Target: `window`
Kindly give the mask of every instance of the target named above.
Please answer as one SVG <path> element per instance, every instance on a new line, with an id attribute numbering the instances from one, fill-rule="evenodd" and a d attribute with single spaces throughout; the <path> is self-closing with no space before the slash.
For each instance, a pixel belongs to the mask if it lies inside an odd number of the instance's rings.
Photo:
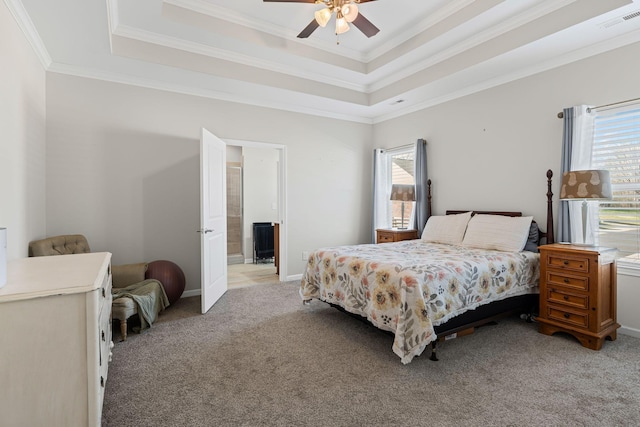
<path id="1" fill-rule="evenodd" d="M 389 162 L 390 172 L 389 195 L 391 192 L 391 186 L 394 184 L 402 184 L 415 185 L 414 170 L 414 147 L 396 151 L 389 151 Z M 394 201 L 389 200 L 391 207 L 391 222 L 390 226 L 394 228 L 412 228 L 410 221 L 412 217 L 413 207 L 414 202 L 408 202 Z"/>
<path id="2" fill-rule="evenodd" d="M 412 228 L 413 218 L 414 202 L 404 202 L 404 221 L 401 201 L 391 201 L 392 188 L 393 184 L 415 185 L 414 170 L 415 147 L 408 146 L 391 149 L 374 149 L 373 208 L 373 229 L 372 238 L 375 243 L 377 229 L 400 228 Z"/>
<path id="3" fill-rule="evenodd" d="M 594 123 L 594 139 L 592 165 L 594 169 L 605 169 L 610 172 L 613 196 L 611 201 L 601 202 L 599 206 L 599 245 L 618 248 L 623 262 L 627 261 L 640 268 L 640 104 L 631 105 L 596 112 Z"/>

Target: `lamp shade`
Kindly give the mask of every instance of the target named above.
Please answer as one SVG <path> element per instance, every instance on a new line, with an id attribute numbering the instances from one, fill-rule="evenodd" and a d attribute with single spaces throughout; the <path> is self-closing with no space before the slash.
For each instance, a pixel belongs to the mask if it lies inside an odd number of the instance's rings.
<path id="1" fill-rule="evenodd" d="M 352 22 L 356 19 L 359 13 L 358 8 L 356 4 L 355 4 L 350 3 L 343 6 L 342 5 L 341 11 L 343 15 L 347 22 L 351 23 Z"/>
<path id="2" fill-rule="evenodd" d="M 612 192 L 609 171 L 605 170 L 581 170 L 579 171 L 569 171 L 564 173 L 562 179 L 560 195 L 560 200 L 582 199 L 585 200 L 607 200 L 612 198 Z"/>
<path id="3" fill-rule="evenodd" d="M 326 27 L 327 24 L 331 18 L 332 14 L 332 12 L 329 8 L 326 8 L 319 10 L 314 13 L 314 16 L 318 24 L 322 27 Z"/>
<path id="4" fill-rule="evenodd" d="M 345 18 L 339 13 L 338 13 L 336 21 L 336 34 L 342 34 L 350 30 L 350 28 Z"/>
<path id="5" fill-rule="evenodd" d="M 392 187 L 390 200 L 397 201 L 404 201 L 402 202 L 411 201 L 415 201 L 415 186 L 408 184 L 393 184 Z"/>

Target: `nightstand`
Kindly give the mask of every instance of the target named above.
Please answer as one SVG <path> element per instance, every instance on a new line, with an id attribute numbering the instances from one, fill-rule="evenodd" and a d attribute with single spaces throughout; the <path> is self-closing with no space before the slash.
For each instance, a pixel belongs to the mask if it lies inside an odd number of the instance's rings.
<path id="1" fill-rule="evenodd" d="M 417 230 L 413 229 L 376 229 L 376 243 L 398 242 L 398 241 L 418 239 Z"/>
<path id="2" fill-rule="evenodd" d="M 551 335 L 557 332 L 563 332 L 573 335 L 585 347 L 600 351 L 605 337 L 615 341 L 619 325 L 616 320 L 616 287 L 617 279 L 615 255 L 616 249 L 565 244 L 540 245 L 540 313 L 537 319 L 540 333 Z"/>

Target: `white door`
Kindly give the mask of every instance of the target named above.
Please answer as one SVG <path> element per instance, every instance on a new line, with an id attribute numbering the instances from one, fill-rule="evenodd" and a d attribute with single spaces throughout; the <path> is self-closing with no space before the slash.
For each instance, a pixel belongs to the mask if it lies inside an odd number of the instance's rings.
<path id="1" fill-rule="evenodd" d="M 201 295 L 202 314 L 206 313 L 227 290 L 227 232 L 226 209 L 226 144 L 203 127 L 200 146 L 201 212 Z"/>

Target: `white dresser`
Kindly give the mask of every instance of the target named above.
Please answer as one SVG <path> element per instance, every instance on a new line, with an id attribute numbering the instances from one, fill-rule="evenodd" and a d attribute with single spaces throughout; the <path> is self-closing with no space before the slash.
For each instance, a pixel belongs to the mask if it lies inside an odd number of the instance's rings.
<path id="1" fill-rule="evenodd" d="M 89 253 L 87 254 L 35 257 L 9 261 L 7 283 L 0 291 L 0 426 L 97 426 L 101 424 L 102 405 L 112 344 L 110 313 L 111 309 L 111 253 Z"/>

